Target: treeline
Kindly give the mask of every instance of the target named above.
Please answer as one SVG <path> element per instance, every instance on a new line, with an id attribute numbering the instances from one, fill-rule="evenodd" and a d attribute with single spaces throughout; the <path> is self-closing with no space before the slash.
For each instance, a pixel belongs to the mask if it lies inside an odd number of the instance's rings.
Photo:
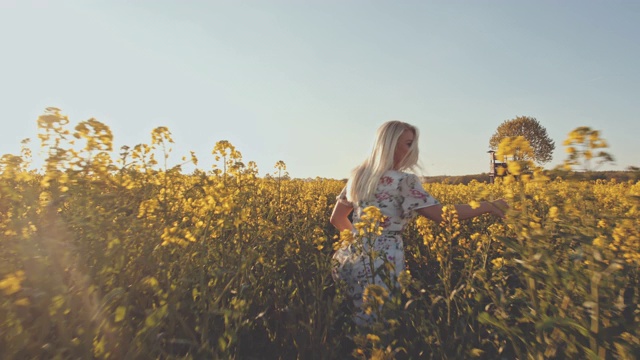
<path id="1" fill-rule="evenodd" d="M 614 171 L 600 171 L 578 172 L 567 173 L 566 171 L 558 170 L 549 170 L 546 175 L 553 179 L 558 178 L 568 179 L 569 178 L 576 180 L 584 180 L 588 181 L 603 180 L 607 181 L 616 179 L 614 181 L 621 182 L 633 181 L 635 182 L 640 181 L 640 170 Z M 456 176 L 441 175 L 439 176 L 426 176 L 422 178 L 425 183 L 462 184 L 467 185 L 473 180 L 483 183 L 490 183 L 490 178 L 489 173 L 483 173 L 479 174 L 475 174 Z"/>

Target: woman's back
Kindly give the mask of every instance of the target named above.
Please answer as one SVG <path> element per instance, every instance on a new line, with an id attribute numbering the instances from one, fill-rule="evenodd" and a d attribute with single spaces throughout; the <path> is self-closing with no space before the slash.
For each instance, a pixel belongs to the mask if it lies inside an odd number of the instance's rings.
<path id="1" fill-rule="evenodd" d="M 387 170 L 380 179 L 373 198 L 361 202 L 355 206 L 346 199 L 346 186 L 338 197 L 338 201 L 342 201 L 354 207 L 353 222 L 357 223 L 362 215 L 364 208 L 371 206 L 377 207 L 381 212 L 384 217 L 384 221 L 380 224 L 384 231 L 402 231 L 406 225 L 415 215 L 415 209 L 426 207 L 440 203 L 428 194 L 423 188 L 418 177 L 416 175 L 394 170 Z"/>

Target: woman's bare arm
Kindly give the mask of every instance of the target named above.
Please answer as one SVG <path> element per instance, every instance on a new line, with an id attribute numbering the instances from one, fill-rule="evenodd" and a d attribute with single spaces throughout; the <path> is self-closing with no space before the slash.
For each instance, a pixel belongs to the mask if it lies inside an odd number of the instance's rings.
<path id="1" fill-rule="evenodd" d="M 469 219 L 484 214 L 489 213 L 503 218 L 508 207 L 507 202 L 501 199 L 493 201 L 484 201 L 480 203 L 480 206 L 474 209 L 469 204 L 459 204 L 453 205 L 458 213 L 458 218 L 461 220 Z M 443 205 L 439 204 L 423 208 L 417 209 L 416 210 L 419 214 L 426 217 L 431 220 L 438 222 L 442 222 L 442 211 Z"/>
<path id="2" fill-rule="evenodd" d="M 352 230 L 353 226 L 351 222 L 348 218 L 349 214 L 353 211 L 353 207 L 346 204 L 338 200 L 335 205 L 330 219 L 330 223 L 340 231 L 347 230 Z"/>

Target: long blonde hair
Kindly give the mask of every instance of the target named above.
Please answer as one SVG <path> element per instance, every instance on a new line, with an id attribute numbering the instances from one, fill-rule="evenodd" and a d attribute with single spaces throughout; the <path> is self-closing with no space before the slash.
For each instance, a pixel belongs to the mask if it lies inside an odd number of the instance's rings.
<path id="1" fill-rule="evenodd" d="M 414 139 L 410 148 L 404 159 L 398 164 L 397 170 L 414 169 L 417 165 L 419 152 L 418 147 L 418 137 L 419 133 L 418 129 L 414 126 L 404 122 L 393 120 L 384 123 L 378 128 L 373 148 L 369 157 L 360 165 L 354 169 L 347 183 L 347 199 L 354 204 L 371 199 L 374 195 L 380 179 L 385 172 L 394 168 L 394 155 L 397 143 L 399 138 L 405 130 L 411 130 L 414 135 Z"/>

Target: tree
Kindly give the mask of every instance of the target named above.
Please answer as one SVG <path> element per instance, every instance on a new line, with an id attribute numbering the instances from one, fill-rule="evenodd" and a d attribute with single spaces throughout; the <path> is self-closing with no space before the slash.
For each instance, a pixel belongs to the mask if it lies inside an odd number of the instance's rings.
<path id="1" fill-rule="evenodd" d="M 501 140 L 507 137 L 512 137 L 523 136 L 528 142 L 533 150 L 533 156 L 524 153 L 524 158 L 514 160 L 530 160 L 534 161 L 540 165 L 551 161 L 555 145 L 554 141 L 550 139 L 545 128 L 533 117 L 519 116 L 514 119 L 504 121 L 497 129 L 489 141 L 490 149 L 497 150 Z"/>

